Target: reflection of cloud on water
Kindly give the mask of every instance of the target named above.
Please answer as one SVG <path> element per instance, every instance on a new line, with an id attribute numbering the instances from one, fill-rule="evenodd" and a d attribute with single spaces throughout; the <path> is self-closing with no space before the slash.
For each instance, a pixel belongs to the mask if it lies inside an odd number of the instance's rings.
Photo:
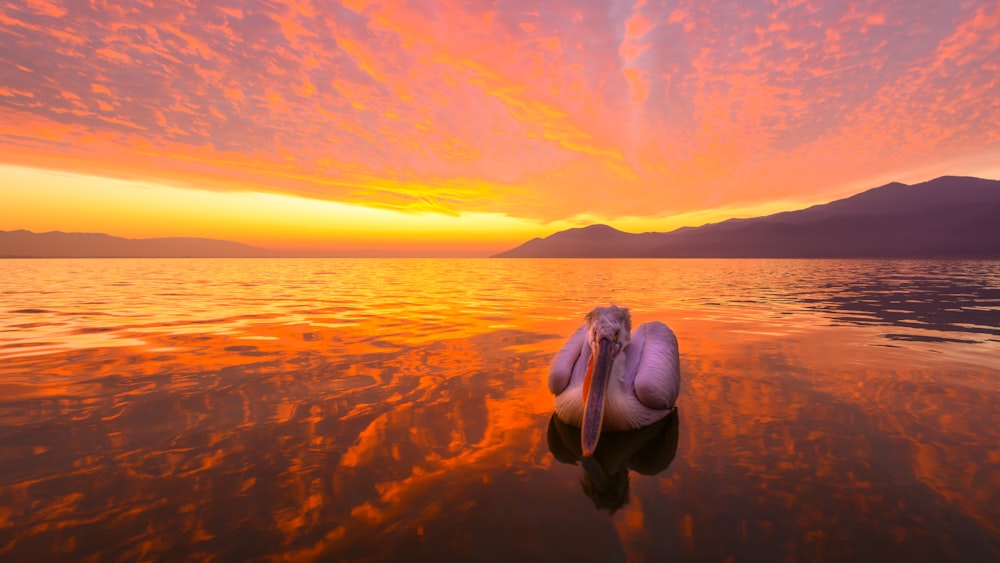
<path id="1" fill-rule="evenodd" d="M 712 494 L 713 501 L 687 496 L 688 506 L 716 508 L 738 502 L 754 505 L 754 519 L 720 512 L 711 515 L 711 524 L 696 513 L 695 521 L 714 530 L 732 526 L 749 526 L 749 538 L 775 538 L 774 526 L 798 526 L 819 545 L 831 530 L 875 543 L 899 544 L 902 555 L 920 533 L 949 538 L 968 533 L 981 542 L 983 536 L 1000 534 L 996 497 L 1000 489 L 1000 448 L 997 441 L 1000 411 L 995 408 L 997 369 L 969 364 L 944 369 L 935 355 L 858 345 L 865 341 L 847 332 L 820 331 L 795 338 L 730 342 L 722 347 L 710 337 L 685 340 L 685 417 L 698 423 L 684 425 L 682 464 L 696 466 L 698 471 L 673 471 L 663 491 L 684 497 L 689 490 Z M 883 535 L 885 522 L 893 522 L 899 538 Z M 914 549 L 916 558 L 929 557 Z M 852 338 L 836 341 L 838 334 Z M 808 558 L 803 550 L 795 558 Z"/>
<path id="2" fill-rule="evenodd" d="M 677 449 L 679 434 L 679 417 L 676 408 L 669 416 L 647 427 L 629 431 L 604 433 L 592 457 L 582 456 L 580 428 L 561 422 L 554 414 L 550 417 L 547 433 L 548 445 L 553 457 L 565 464 L 580 464 L 583 470 L 581 484 L 584 492 L 594 503 L 595 507 L 613 513 L 629 502 L 630 470 L 645 475 L 656 475 L 666 470 L 674 459 Z"/>
<path id="3" fill-rule="evenodd" d="M 56 552 L 68 558 L 158 558 L 172 551 L 265 555 L 276 551 L 303 554 L 371 547 L 372 538 L 393 530 L 413 531 L 441 512 L 444 501 L 462 503 L 456 483 L 481 484 L 482 475 L 515 464 L 538 465 L 542 459 L 522 459 L 524 449 L 510 444 L 540 444 L 544 437 L 535 423 L 551 409 L 551 398 L 538 382 L 549 357 L 541 334 L 505 329 L 417 345 L 398 337 L 394 346 L 374 346 L 371 335 L 354 330 L 317 328 L 310 325 L 256 326 L 253 345 L 240 336 L 205 334 L 144 335 L 152 348 L 109 347 L 44 356 L 23 356 L 0 368 L 21 391 L 15 402 L 0 403 L 0 477 L 0 503 L 7 532 L 0 532 L 0 559 Z M 184 348 L 184 353 L 159 352 L 165 348 Z"/>

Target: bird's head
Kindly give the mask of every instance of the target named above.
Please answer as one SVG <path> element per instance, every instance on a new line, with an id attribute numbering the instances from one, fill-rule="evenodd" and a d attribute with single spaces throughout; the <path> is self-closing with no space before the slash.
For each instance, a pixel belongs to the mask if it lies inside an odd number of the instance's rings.
<path id="1" fill-rule="evenodd" d="M 628 343 L 631 331 L 631 317 L 628 309 L 612 305 L 608 307 L 597 307 L 586 316 L 587 340 L 591 353 L 583 387 L 584 414 L 581 426 L 581 443 L 584 456 L 590 456 L 596 447 L 603 422 L 608 384 L 610 380 L 612 363 Z"/>
<path id="2" fill-rule="evenodd" d="M 629 341 L 631 330 L 631 316 L 628 308 L 612 305 L 608 307 L 597 307 L 586 315 L 585 320 L 587 327 L 587 340 L 591 349 L 592 355 L 596 356 L 599 350 L 602 338 L 608 340 L 613 356 L 617 356 Z"/>

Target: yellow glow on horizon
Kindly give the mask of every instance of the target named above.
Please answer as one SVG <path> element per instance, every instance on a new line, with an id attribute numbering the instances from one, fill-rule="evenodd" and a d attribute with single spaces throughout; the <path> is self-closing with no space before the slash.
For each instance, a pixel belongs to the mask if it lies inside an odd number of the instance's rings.
<path id="1" fill-rule="evenodd" d="M 190 236 L 226 239 L 272 248 L 380 251 L 427 249 L 431 254 L 447 250 L 473 255 L 484 255 L 514 246 L 534 236 L 545 236 L 551 228 L 533 222 L 494 213 L 463 213 L 456 216 L 433 213 L 407 213 L 350 204 L 258 192 L 223 192 L 166 186 L 145 181 L 120 180 L 80 174 L 0 165 L 0 179 L 6 186 L 18 186 L 2 193 L 3 229 L 26 229 L 38 232 L 54 230 L 104 233 L 131 238 Z"/>

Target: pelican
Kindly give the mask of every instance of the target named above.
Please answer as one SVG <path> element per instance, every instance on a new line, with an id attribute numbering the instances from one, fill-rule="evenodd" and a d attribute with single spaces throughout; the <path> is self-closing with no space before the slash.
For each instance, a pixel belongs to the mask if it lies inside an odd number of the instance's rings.
<path id="1" fill-rule="evenodd" d="M 586 315 L 584 324 L 573 334 L 551 362 L 548 380 L 549 389 L 555 396 L 555 412 L 560 420 L 581 428 L 581 445 L 583 456 L 590 457 L 596 448 L 602 429 L 617 431 L 641 428 L 660 420 L 672 412 L 679 392 L 680 380 L 677 339 L 672 330 L 661 322 L 647 322 L 632 332 L 629 309 L 612 305 L 594 309 Z"/>

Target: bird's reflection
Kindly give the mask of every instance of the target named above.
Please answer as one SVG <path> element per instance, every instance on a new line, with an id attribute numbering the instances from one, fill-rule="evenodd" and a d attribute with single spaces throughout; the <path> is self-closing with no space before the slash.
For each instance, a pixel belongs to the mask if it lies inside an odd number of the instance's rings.
<path id="1" fill-rule="evenodd" d="M 591 458 L 582 455 L 580 429 L 562 421 L 554 414 L 550 417 L 547 434 L 548 445 L 551 453 L 559 462 L 576 465 L 579 461 L 584 469 L 581 484 L 584 492 L 594 503 L 596 508 L 607 511 L 612 514 L 628 502 L 630 490 L 629 470 L 645 475 L 654 475 L 666 470 L 675 458 L 679 434 L 679 416 L 676 409 L 665 418 L 649 426 L 634 430 L 604 433 Z"/>

